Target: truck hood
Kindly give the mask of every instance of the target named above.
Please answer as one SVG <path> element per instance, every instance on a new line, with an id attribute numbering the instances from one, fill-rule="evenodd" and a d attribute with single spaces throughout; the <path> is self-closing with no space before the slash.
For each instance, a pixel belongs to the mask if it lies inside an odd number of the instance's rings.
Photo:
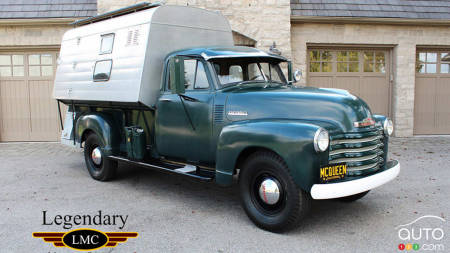
<path id="1" fill-rule="evenodd" d="M 372 116 L 370 109 L 364 101 L 344 90 L 323 88 L 305 87 L 288 87 L 284 86 L 272 87 L 265 87 L 261 85 L 249 86 L 229 89 L 223 93 L 227 93 L 226 112 L 226 116 L 229 120 L 234 121 L 261 119 L 284 119 L 310 121 L 320 125 L 330 130 L 340 130 L 346 132 L 354 131 L 353 122 L 361 121 Z"/>

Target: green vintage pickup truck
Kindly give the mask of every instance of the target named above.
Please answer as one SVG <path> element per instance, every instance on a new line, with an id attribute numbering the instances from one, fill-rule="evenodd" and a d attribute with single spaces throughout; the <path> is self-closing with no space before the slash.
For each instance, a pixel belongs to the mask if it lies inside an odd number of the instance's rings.
<path id="1" fill-rule="evenodd" d="M 61 139 L 63 143 L 83 146 L 87 169 L 94 179 L 104 181 L 114 178 L 119 161 L 215 183 L 224 186 L 238 185 L 244 211 L 256 225 L 270 231 L 285 231 L 298 225 L 308 212 L 312 199 L 340 199 L 351 202 L 362 197 L 370 190 L 395 178 L 400 170 L 399 162 L 388 159 L 388 140 L 393 131 L 393 124 L 387 117 L 373 114 L 365 102 L 344 90 L 294 86 L 297 76 L 293 73 L 291 64 L 286 58 L 253 48 L 233 46 L 230 26 L 220 14 L 187 7 L 171 6 L 137 5 L 131 14 L 105 19 L 106 15 L 79 22 L 78 27 L 66 33 L 63 40 L 56 76 L 54 93 L 57 100 L 69 106 Z M 284 63 L 288 72 L 287 79 L 281 68 Z M 190 48 L 180 49 L 187 44 L 196 44 Z M 135 20 L 137 28 L 130 29 Z M 135 40 L 136 30 L 141 37 Z M 182 28 L 178 23 L 192 28 Z"/>

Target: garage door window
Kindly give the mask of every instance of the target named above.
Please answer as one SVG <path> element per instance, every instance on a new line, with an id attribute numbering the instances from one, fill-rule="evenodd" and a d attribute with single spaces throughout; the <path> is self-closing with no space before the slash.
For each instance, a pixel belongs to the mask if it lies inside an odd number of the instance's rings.
<path id="1" fill-rule="evenodd" d="M 53 74 L 53 59 L 51 54 L 33 54 L 28 56 L 28 65 L 29 76 L 36 76 L 34 77 L 43 76 L 52 76 Z"/>
<path id="2" fill-rule="evenodd" d="M 5 77 L 9 77 L 12 75 L 11 64 L 11 56 L 9 55 L 0 55 L 0 76 Z"/>
<path id="3" fill-rule="evenodd" d="M 313 50 L 311 51 L 310 52 L 310 72 L 332 72 L 332 62 L 333 58 L 331 52 L 332 51 L 318 50 Z"/>
<path id="4" fill-rule="evenodd" d="M 337 54 L 337 71 L 340 72 L 359 72 L 359 52 L 355 51 L 338 51 Z"/>
<path id="5" fill-rule="evenodd" d="M 450 72 L 450 52 L 445 52 L 447 53 L 441 53 L 441 55 L 440 62 L 441 60 L 440 69 L 440 73 L 445 73 L 449 74 Z"/>
<path id="6" fill-rule="evenodd" d="M 377 75 L 386 73 L 386 52 L 379 50 L 322 50 L 318 49 L 309 51 L 309 72 L 313 72 L 354 73 L 373 73 Z"/>
<path id="7" fill-rule="evenodd" d="M 0 55 L 0 76 L 5 77 L 23 77 L 24 75 L 24 56 L 22 55 Z"/>
<path id="8" fill-rule="evenodd" d="M 364 61 L 364 72 L 372 72 L 385 73 L 385 67 L 386 63 L 385 58 L 385 53 L 383 52 L 366 51 L 363 53 Z"/>
<path id="9" fill-rule="evenodd" d="M 437 67 L 437 63 L 438 59 L 437 55 L 439 55 L 435 52 L 420 52 L 417 56 L 417 64 L 416 71 L 419 73 L 430 73 L 432 74 L 436 73 Z"/>

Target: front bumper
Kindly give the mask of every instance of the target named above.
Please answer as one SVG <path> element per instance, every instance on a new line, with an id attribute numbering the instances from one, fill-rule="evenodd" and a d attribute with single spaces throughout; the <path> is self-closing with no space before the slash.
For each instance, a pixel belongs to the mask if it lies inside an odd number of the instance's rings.
<path id="1" fill-rule="evenodd" d="M 370 176 L 359 179 L 339 183 L 319 184 L 314 184 L 311 189 L 311 195 L 313 199 L 330 199 L 344 197 L 353 195 L 370 190 L 386 183 L 392 180 L 399 174 L 400 170 L 400 165 L 398 161 L 393 160 L 386 163 L 386 169 L 383 171 Z"/>

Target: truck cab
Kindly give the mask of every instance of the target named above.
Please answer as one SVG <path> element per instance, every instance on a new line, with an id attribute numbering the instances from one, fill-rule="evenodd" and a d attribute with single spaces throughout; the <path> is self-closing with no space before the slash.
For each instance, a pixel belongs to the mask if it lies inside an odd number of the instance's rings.
<path id="1" fill-rule="evenodd" d="M 89 98 L 63 95 L 69 89 L 81 89 L 75 92 L 83 93 L 80 86 L 66 86 L 65 71 L 64 66 L 71 66 L 70 58 L 61 53 L 68 61 L 58 68 L 55 92 L 57 100 L 69 106 L 62 138 L 83 147 L 87 169 L 94 179 L 104 181 L 113 179 L 119 162 L 130 164 L 216 183 L 222 186 L 238 186 L 242 205 L 249 218 L 258 226 L 271 231 L 285 231 L 298 225 L 307 215 L 312 199 L 340 199 L 344 201 L 354 201 L 364 196 L 369 191 L 395 178 L 400 170 L 399 162 L 388 159 L 389 136 L 393 133 L 393 122 L 385 116 L 373 114 L 364 101 L 344 90 L 294 86 L 297 79 L 289 59 L 254 48 L 225 45 L 221 46 L 195 46 L 169 52 L 163 57 L 151 58 L 153 78 L 145 78 L 145 63 L 148 56 L 143 60 L 143 72 L 135 102 L 130 85 L 130 100 L 102 96 L 102 90 L 115 89 L 114 83 L 110 85 L 107 80 L 123 70 L 114 68 L 114 64 L 122 65 L 124 60 L 112 58 L 113 65 L 100 85 L 95 82 L 80 85 L 93 90 Z"/>

